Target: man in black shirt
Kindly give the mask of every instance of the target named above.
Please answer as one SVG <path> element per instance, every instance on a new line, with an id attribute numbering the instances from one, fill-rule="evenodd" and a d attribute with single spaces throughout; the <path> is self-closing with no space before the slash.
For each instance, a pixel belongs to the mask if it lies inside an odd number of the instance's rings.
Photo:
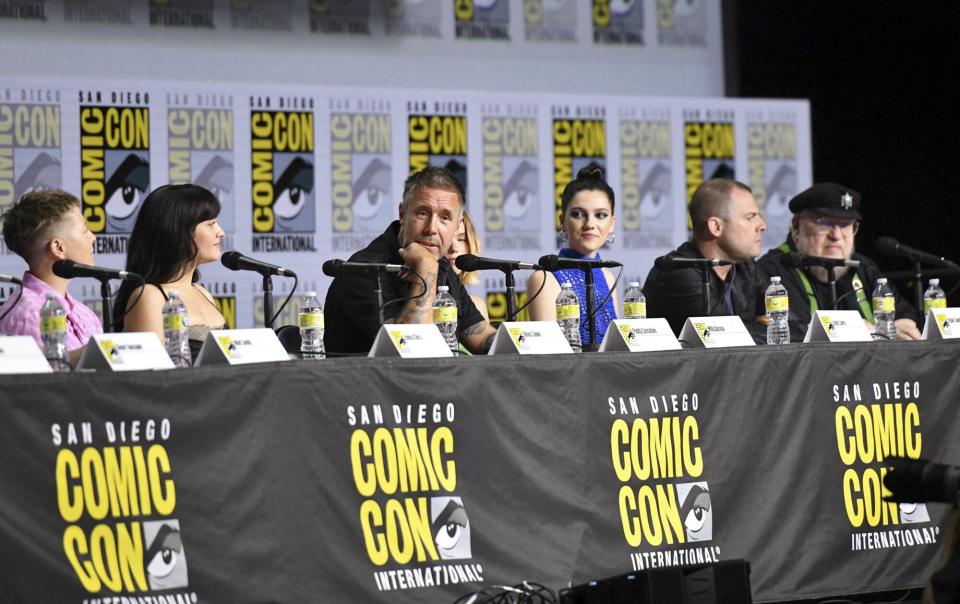
<path id="1" fill-rule="evenodd" d="M 444 168 L 428 167 L 406 179 L 398 220 L 390 224 L 384 233 L 350 258 L 351 262 L 405 264 L 410 270 L 402 276 L 392 273 L 382 276 L 383 313 L 386 323 L 433 323 L 433 302 L 439 285 L 446 285 L 457 303 L 458 335 L 461 342 L 470 352 L 479 353 L 488 351 L 496 331 L 478 311 L 444 256 L 456 233 L 462 218 L 464 195 L 458 180 Z M 324 342 L 327 353 L 368 353 L 380 327 L 376 296 L 377 272 L 371 271 L 345 272 L 333 280 L 326 297 Z"/>
<path id="2" fill-rule="evenodd" d="M 856 268 L 838 267 L 834 269 L 837 282 L 836 310 L 858 310 L 870 329 L 874 329 L 871 299 L 877 280 L 882 274 L 876 264 L 869 259 L 854 252 L 854 238 L 859 226 L 861 196 L 857 191 L 835 183 L 824 182 L 816 184 L 795 196 L 788 204 L 793 215 L 787 240 L 784 244 L 768 252 L 758 262 L 758 266 L 765 279 L 777 274 L 788 291 L 789 303 L 788 322 L 792 341 L 803 341 L 813 313 L 819 309 L 830 310 L 830 288 L 826 269 L 816 266 L 796 268 L 789 265 L 790 253 L 798 252 L 804 255 L 828 258 L 858 260 L 861 264 Z M 895 299 L 895 322 L 898 340 L 920 340 L 914 308 L 893 288 Z"/>
<path id="3" fill-rule="evenodd" d="M 674 332 L 679 334 L 687 318 L 694 316 L 739 315 L 755 339 L 762 339 L 763 326 L 755 321 L 761 313 L 763 291 L 753 258 L 759 255 L 762 236 L 766 226 L 749 187 L 742 183 L 727 179 L 711 179 L 701 184 L 693 194 L 689 208 L 693 231 L 693 240 L 686 242 L 666 256 L 674 258 L 718 258 L 731 261 L 736 264 L 721 266 L 692 266 L 663 270 L 654 267 L 649 274 L 643 288 L 647 301 L 648 317 L 666 317 Z M 710 290 L 705 310 L 702 291 L 703 271 L 707 272 Z"/>

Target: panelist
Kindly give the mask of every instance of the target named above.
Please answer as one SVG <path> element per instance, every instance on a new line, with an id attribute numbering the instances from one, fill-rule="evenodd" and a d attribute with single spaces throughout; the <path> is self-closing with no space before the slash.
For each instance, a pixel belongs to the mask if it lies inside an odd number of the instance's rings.
<path id="1" fill-rule="evenodd" d="M 66 343 L 72 365 L 79 359 L 79 353 L 92 335 L 102 333 L 101 322 L 95 313 L 66 291 L 70 280 L 54 275 L 52 265 L 59 260 L 69 260 L 88 265 L 93 265 L 95 236 L 89 229 L 81 212 L 79 199 L 69 193 L 55 189 L 28 192 L 13 206 L 3 213 L 3 237 L 7 247 L 26 261 L 28 269 L 23 276 L 21 285 L 0 308 L 0 333 L 7 335 L 28 335 L 33 337 L 42 349 L 39 314 L 48 294 L 54 294 L 66 313 L 67 332 Z"/>
<path id="2" fill-rule="evenodd" d="M 789 323 L 791 340 L 803 341 L 812 314 L 818 310 L 830 310 L 830 291 L 827 269 L 817 266 L 797 268 L 790 266 L 790 253 L 795 252 L 805 255 L 825 258 L 858 260 L 862 264 L 858 268 L 835 267 L 837 300 L 836 309 L 858 311 L 870 329 L 874 329 L 871 300 L 877 279 L 883 275 L 875 263 L 862 255 L 854 252 L 854 239 L 859 227 L 861 196 L 859 192 L 839 184 L 823 182 L 804 190 L 790 200 L 789 209 L 793 214 L 786 242 L 763 256 L 758 262 L 761 273 L 766 276 L 779 275 L 789 295 Z M 893 287 L 896 304 L 895 319 L 898 340 L 917 340 L 921 337 L 914 308 Z"/>
<path id="3" fill-rule="evenodd" d="M 557 254 L 563 258 L 601 260 L 599 251 L 605 244 L 614 242 L 614 228 L 616 221 L 614 213 L 615 193 L 605 180 L 603 168 L 594 162 L 579 170 L 576 178 L 566 185 L 561 196 L 562 225 L 559 237 L 563 246 Z M 589 343 L 589 318 L 587 313 L 585 273 L 580 269 L 561 269 L 553 272 L 536 271 L 528 278 L 527 293 L 531 300 L 529 308 L 531 319 L 538 321 L 556 321 L 556 299 L 564 282 L 570 282 L 579 301 L 581 343 Z M 608 296 L 614 283 L 614 275 L 607 268 L 593 268 L 592 272 L 594 277 L 594 302 L 597 343 L 603 338 L 609 323 L 617 318 L 617 294 Z"/>
<path id="4" fill-rule="evenodd" d="M 762 312 L 765 283 L 760 280 L 754 258 L 760 254 L 763 233 L 767 228 L 749 186 L 731 179 L 711 179 L 702 183 L 693 194 L 689 207 L 693 237 L 668 255 L 668 259 L 721 259 L 734 263 L 722 266 L 680 265 L 671 270 L 651 268 L 643 288 L 646 297 L 648 316 L 666 318 L 675 334 L 679 334 L 688 317 L 738 315 L 756 340 L 760 340 L 765 328 L 755 320 Z M 704 270 L 708 272 L 710 289 L 705 312 L 702 287 Z"/>
<path id="5" fill-rule="evenodd" d="M 385 231 L 365 248 L 350 257 L 349 262 L 405 265 L 410 268 L 405 274 L 389 273 L 382 277 L 383 314 L 386 322 L 408 324 L 433 322 L 433 306 L 438 286 L 446 285 L 457 303 L 459 341 L 472 353 L 487 352 L 497 332 L 479 312 L 443 254 L 449 249 L 460 224 L 465 201 L 463 189 L 453 174 L 445 168 L 429 166 L 408 177 L 404 185 L 403 198 L 399 206 L 399 220 L 392 222 Z M 325 305 L 325 348 L 328 353 L 365 353 L 369 351 L 379 329 L 379 311 L 375 292 L 378 282 L 376 270 L 347 271 L 334 278 L 328 290 Z"/>
<path id="6" fill-rule="evenodd" d="M 211 191 L 193 184 L 161 186 L 151 192 L 142 204 L 129 240 L 126 269 L 143 275 L 146 285 L 141 286 L 125 280 L 118 291 L 114 308 L 115 323 L 126 332 L 154 331 L 164 343 L 163 308 L 171 291 L 177 291 L 186 308 L 191 354 L 195 359 L 210 329 L 222 329 L 226 322 L 211 294 L 197 282 L 200 278 L 199 265 L 220 260 L 223 232 L 217 221 L 221 205 Z"/>
<path id="7" fill-rule="evenodd" d="M 481 256 L 481 245 L 472 220 L 466 210 L 464 209 L 461 223 L 452 242 L 445 255 L 448 262 L 460 281 L 465 286 L 479 282 L 477 271 L 464 271 L 457 267 L 455 263 L 457 257 L 464 254 Z M 479 312 L 485 319 L 489 320 L 488 310 L 485 302 L 478 296 L 470 294 L 471 299 Z"/>

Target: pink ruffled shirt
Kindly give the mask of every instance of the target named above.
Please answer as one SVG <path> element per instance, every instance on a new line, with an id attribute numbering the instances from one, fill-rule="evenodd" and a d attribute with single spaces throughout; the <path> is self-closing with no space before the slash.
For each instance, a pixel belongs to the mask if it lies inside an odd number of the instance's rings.
<path id="1" fill-rule="evenodd" d="M 73 350 L 84 346 L 92 335 L 102 333 L 102 324 L 94 312 L 69 294 L 62 296 L 54 289 L 28 271 L 24 273 L 22 291 L 22 296 L 15 290 L 0 309 L 0 317 L 15 304 L 10 312 L 0 323 L 0 334 L 9 335 L 28 335 L 33 337 L 42 348 L 39 320 L 39 313 L 48 293 L 54 294 L 67 313 L 67 349 Z"/>

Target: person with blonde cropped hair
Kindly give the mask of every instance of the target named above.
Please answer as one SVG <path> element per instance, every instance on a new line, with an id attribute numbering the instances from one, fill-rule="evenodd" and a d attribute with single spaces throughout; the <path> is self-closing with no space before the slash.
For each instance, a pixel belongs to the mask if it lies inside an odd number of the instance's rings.
<path id="1" fill-rule="evenodd" d="M 478 271 L 464 271 L 458 268 L 455 263 L 457 257 L 464 254 L 469 254 L 477 256 L 481 256 L 481 244 L 472 220 L 464 209 L 461 222 L 455 235 L 445 255 L 452 269 L 462 285 L 472 285 L 480 282 Z M 484 301 L 478 296 L 470 294 L 475 306 L 485 319 L 489 320 L 488 310 Z"/>

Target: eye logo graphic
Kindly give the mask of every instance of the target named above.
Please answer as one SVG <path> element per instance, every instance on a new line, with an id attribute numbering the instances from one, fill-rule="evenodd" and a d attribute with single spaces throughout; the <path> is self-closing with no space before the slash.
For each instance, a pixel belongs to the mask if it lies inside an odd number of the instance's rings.
<path id="1" fill-rule="evenodd" d="M 821 322 L 826 331 L 831 335 L 833 335 L 835 328 L 832 319 L 829 317 L 823 316 L 825 317 L 821 317 Z"/>
<path id="2" fill-rule="evenodd" d="M 695 330 L 700 337 L 703 342 L 709 341 L 711 333 L 707 324 L 705 323 L 695 323 L 694 326 Z"/>
<path id="3" fill-rule="evenodd" d="M 144 557 L 149 585 L 152 590 L 164 590 L 188 586 L 188 578 L 187 563 L 183 548 L 178 519 L 143 522 L 144 541 L 148 546 Z"/>
<path id="4" fill-rule="evenodd" d="M 399 352 L 405 352 L 406 348 L 406 341 L 401 331 L 389 331 L 390 335 L 395 344 L 395 345 Z"/>
<path id="5" fill-rule="evenodd" d="M 225 336 L 218 338 L 221 348 L 228 357 L 234 359 L 241 358 L 239 352 L 239 347 L 232 338 Z"/>
<path id="6" fill-rule="evenodd" d="M 470 523 L 460 497 L 432 497 L 431 502 L 431 527 L 440 558 L 447 560 L 472 558 Z"/>
<path id="7" fill-rule="evenodd" d="M 101 350 L 107 358 L 111 364 L 115 365 L 124 363 L 119 351 L 112 340 L 102 340 L 100 343 Z"/>
<path id="8" fill-rule="evenodd" d="M 930 518 L 925 504 L 921 503 L 899 503 L 899 509 L 900 519 L 901 523 L 906 524 L 920 523 L 929 522 Z"/>
<path id="9" fill-rule="evenodd" d="M 682 502 L 680 513 L 688 542 L 712 541 L 712 508 L 709 489 L 707 482 L 698 482 L 694 483 L 676 484 L 678 500 Z"/>

